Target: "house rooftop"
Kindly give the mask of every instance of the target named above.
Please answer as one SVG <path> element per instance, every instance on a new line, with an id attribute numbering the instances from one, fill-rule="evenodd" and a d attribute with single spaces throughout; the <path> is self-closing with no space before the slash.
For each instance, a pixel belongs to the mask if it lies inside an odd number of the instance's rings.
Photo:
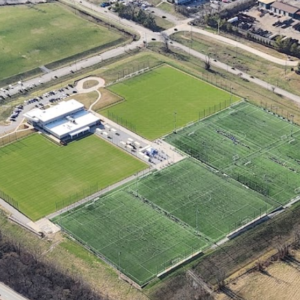
<path id="1" fill-rule="evenodd" d="M 293 14 L 297 12 L 300 8 L 290 5 L 286 3 L 280 2 L 276 2 L 272 4 L 271 7 L 274 8 L 284 11 L 288 13 Z"/>

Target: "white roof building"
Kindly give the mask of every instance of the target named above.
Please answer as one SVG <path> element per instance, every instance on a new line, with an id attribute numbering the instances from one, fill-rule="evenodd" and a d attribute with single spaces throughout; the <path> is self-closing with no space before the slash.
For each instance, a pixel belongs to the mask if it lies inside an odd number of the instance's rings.
<path id="1" fill-rule="evenodd" d="M 86 111 L 83 104 L 77 101 L 72 99 L 73 100 L 65 101 L 61 102 L 57 105 L 45 110 L 38 108 L 32 110 L 24 114 L 24 117 L 31 123 L 35 126 L 41 128 L 59 139 L 72 139 L 83 133 L 90 131 L 90 127 L 99 123 L 99 118 L 90 112 Z"/>

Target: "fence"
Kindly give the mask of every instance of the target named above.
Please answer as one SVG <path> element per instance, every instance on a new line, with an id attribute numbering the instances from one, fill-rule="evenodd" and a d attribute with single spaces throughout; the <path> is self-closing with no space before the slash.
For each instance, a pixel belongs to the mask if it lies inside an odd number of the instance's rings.
<path id="1" fill-rule="evenodd" d="M 22 139 L 34 133 L 36 131 L 33 129 L 26 129 L 28 130 L 24 130 L 11 133 L 7 134 L 2 137 L 0 137 L 0 147 L 1 147 L 14 142 Z"/>
<path id="2" fill-rule="evenodd" d="M 18 210 L 19 210 L 19 203 L 10 196 L 8 195 L 4 192 L 0 190 L 0 198 L 1 198 L 11 205 L 12 206 Z"/>
<path id="3" fill-rule="evenodd" d="M 63 208 L 71 205 L 74 204 L 74 209 L 76 204 L 75 202 L 79 200 L 84 199 L 89 196 L 94 194 L 99 191 L 100 188 L 98 183 L 94 185 L 87 188 L 83 190 L 79 193 L 74 194 L 64 200 L 58 201 L 55 204 L 56 208 L 56 212 L 57 211 Z"/>

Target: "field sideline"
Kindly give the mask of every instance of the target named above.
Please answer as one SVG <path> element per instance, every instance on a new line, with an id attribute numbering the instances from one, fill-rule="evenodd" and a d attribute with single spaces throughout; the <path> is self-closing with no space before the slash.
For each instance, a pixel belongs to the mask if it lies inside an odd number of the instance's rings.
<path id="1" fill-rule="evenodd" d="M 82 52 L 89 49 L 112 42 L 120 38 L 122 36 L 116 32 L 88 21 L 78 16 L 67 9 L 64 5 L 55 3 L 50 4 L 30 5 L 8 6 L 1 7 L 0 14 L 0 46 L 1 50 L 0 63 L 0 80 L 35 68 Z"/>
<path id="2" fill-rule="evenodd" d="M 125 98 L 126 101 L 103 110 L 100 113 L 126 127 L 151 140 L 157 138 L 183 126 L 190 122 L 197 120 L 220 110 L 239 100 L 236 96 L 170 66 L 164 64 L 164 66 L 154 69 L 146 73 L 124 81 L 108 88 L 114 92 Z"/>
<path id="3" fill-rule="evenodd" d="M 49 141 L 41 135 L 35 134 L 4 147 L 0 148 L 0 191 L 4 192 L 17 201 L 19 210 L 32 219 L 36 220 L 55 211 L 57 202 L 61 205 L 63 200 L 68 205 L 84 197 L 121 180 L 147 167 L 147 165 L 99 138 L 92 135 L 81 140 L 72 142 L 64 147 L 60 147 Z"/>

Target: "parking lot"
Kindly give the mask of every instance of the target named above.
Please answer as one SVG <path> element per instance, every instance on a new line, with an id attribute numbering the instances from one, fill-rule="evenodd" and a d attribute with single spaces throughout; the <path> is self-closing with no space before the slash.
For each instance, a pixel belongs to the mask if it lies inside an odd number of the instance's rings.
<path id="1" fill-rule="evenodd" d="M 265 12 L 261 13 L 257 6 L 244 13 L 250 16 L 256 18 L 256 22 L 254 23 L 254 27 L 259 30 L 271 32 L 264 37 L 269 37 L 276 34 L 289 37 L 300 41 L 300 32 L 294 28 L 298 22 L 300 25 L 300 20 L 294 20 L 288 21 L 292 18 L 284 16 L 280 16 L 273 13 Z"/>
<path id="2" fill-rule="evenodd" d="M 77 89 L 71 85 L 63 87 L 58 90 L 54 90 L 39 96 L 25 100 L 24 103 L 19 105 L 15 107 L 9 119 L 11 122 L 11 124 L 7 126 L 0 126 L 0 135 L 13 129 L 20 123 L 23 118 L 23 114 L 32 109 L 36 107 L 43 109 L 47 106 L 57 102 L 77 93 Z"/>
<path id="3" fill-rule="evenodd" d="M 107 140 L 133 155 L 153 165 L 158 165 L 163 163 L 163 162 L 167 163 L 170 158 L 170 156 L 166 153 L 159 147 L 162 142 L 158 140 L 153 143 L 147 141 L 133 134 L 129 131 L 122 127 L 114 123 L 107 119 L 102 126 L 95 130 L 96 134 L 106 140 Z"/>

